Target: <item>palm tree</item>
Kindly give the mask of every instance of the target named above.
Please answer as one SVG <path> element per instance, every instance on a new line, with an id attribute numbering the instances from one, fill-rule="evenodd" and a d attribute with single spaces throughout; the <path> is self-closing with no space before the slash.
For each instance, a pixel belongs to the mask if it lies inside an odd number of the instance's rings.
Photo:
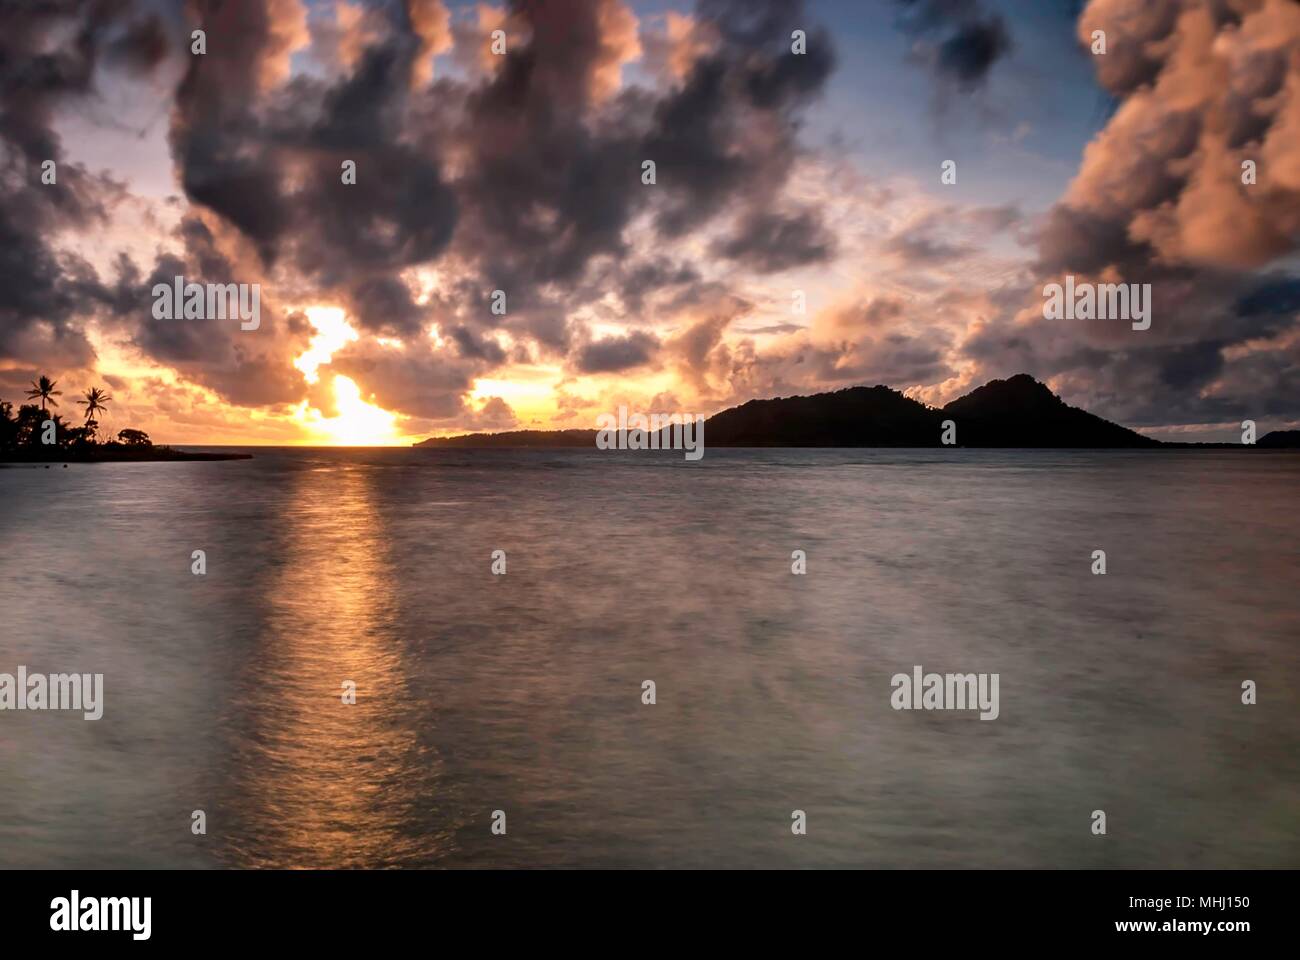
<path id="1" fill-rule="evenodd" d="M 40 399 L 42 412 L 46 412 L 46 402 L 57 407 L 59 403 L 52 398 L 62 395 L 62 391 L 55 390 L 56 382 L 52 381 L 46 376 L 42 374 L 37 381 L 33 381 L 32 387 L 27 393 L 27 399 Z"/>
<path id="2" fill-rule="evenodd" d="M 106 403 L 113 399 L 97 386 L 86 391 L 85 399 L 76 401 L 79 405 L 85 406 L 86 424 L 91 429 L 92 435 L 97 429 L 98 423 L 95 418 L 95 414 L 99 412 L 107 412 Z"/>

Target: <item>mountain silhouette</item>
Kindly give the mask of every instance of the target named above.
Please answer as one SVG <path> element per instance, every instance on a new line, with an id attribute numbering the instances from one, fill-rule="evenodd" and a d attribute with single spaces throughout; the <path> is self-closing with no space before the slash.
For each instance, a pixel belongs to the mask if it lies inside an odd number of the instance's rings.
<path id="1" fill-rule="evenodd" d="M 751 401 L 715 414 L 705 422 L 704 445 L 719 447 L 941 447 L 945 421 L 953 420 L 957 447 L 1126 448 L 1160 447 L 1162 443 L 1069 405 L 1029 375 L 1021 374 L 1006 380 L 994 380 L 937 410 L 886 386 L 856 387 L 820 394 Z M 525 431 L 428 439 L 415 445 L 422 447 L 594 447 L 598 431 L 594 430 Z"/>
<path id="2" fill-rule="evenodd" d="M 848 388 L 830 393 L 765 400 L 754 400 L 718 413 L 706 421 L 704 435 L 706 445 L 753 447 L 830 447 L 923 446 L 938 445 L 940 438 L 940 418 L 934 410 L 886 386 Z"/>
<path id="3" fill-rule="evenodd" d="M 1043 384 L 1025 373 L 1003 380 L 995 380 L 948 404 L 942 410 L 944 417 L 957 423 L 957 445 L 981 447 L 1055 448 L 1128 448 L 1161 446 L 1159 442 L 1067 404 Z"/>
<path id="4" fill-rule="evenodd" d="M 1274 431 L 1267 434 L 1257 441 L 1257 446 L 1266 448 L 1281 449 L 1300 449 L 1300 430 L 1292 430 L 1290 431 Z"/>

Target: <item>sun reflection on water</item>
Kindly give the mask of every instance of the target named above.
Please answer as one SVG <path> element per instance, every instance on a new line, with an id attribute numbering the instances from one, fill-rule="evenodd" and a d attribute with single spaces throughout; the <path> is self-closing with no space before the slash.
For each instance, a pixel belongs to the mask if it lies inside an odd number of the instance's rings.
<path id="1" fill-rule="evenodd" d="M 406 686 L 402 640 L 393 627 L 400 621 L 382 520 L 373 503 L 372 480 L 365 470 L 342 465 L 327 473 L 303 474 L 281 531 L 284 561 L 260 591 L 265 627 L 232 702 L 236 754 L 230 766 L 229 843 L 224 858 L 240 866 L 314 867 L 389 866 L 432 862 L 450 846 L 447 819 L 439 830 L 424 822 L 439 798 L 433 787 L 441 775 L 440 759 L 417 738 L 418 713 Z M 355 704 L 343 703 L 344 681 L 355 682 Z"/>

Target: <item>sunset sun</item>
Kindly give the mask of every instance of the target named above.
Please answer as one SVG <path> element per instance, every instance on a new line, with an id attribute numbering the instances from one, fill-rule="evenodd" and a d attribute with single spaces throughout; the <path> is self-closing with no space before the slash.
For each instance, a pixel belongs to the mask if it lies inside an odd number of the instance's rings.
<path id="1" fill-rule="evenodd" d="M 315 442 L 346 446 L 381 446 L 397 444 L 403 439 L 396 427 L 397 416 L 366 401 L 359 386 L 350 377 L 339 374 L 329 374 L 332 397 L 336 412 L 330 415 L 313 406 L 309 400 L 304 400 L 297 409 L 297 417 L 312 435 Z M 358 333 L 347 323 L 342 309 L 329 307 L 308 307 L 305 312 L 316 331 L 307 350 L 294 360 L 294 365 L 303 375 L 308 384 L 318 384 L 321 380 L 319 367 L 328 363 L 336 351 L 358 339 Z"/>

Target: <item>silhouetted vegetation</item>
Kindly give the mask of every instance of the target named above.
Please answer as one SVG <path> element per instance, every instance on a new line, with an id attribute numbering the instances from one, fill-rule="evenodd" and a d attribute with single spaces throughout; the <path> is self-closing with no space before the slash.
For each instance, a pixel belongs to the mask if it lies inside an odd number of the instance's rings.
<path id="1" fill-rule="evenodd" d="M 85 407 L 85 426 L 90 431 L 92 438 L 96 437 L 98 428 L 97 414 L 108 411 L 106 405 L 112 398 L 107 396 L 100 388 L 94 387 L 86 391 L 83 399 L 75 402 Z"/>
<path id="2" fill-rule="evenodd" d="M 53 397 L 62 395 L 62 391 L 55 390 L 56 383 L 43 375 L 37 381 L 32 382 L 32 387 L 27 394 L 28 399 L 39 399 L 41 403 L 41 411 L 45 412 L 47 401 L 50 405 L 58 406 L 58 402 L 53 399 Z"/>
<path id="3" fill-rule="evenodd" d="M 77 403 L 84 408 L 84 423 L 74 426 L 47 408 L 58 407 L 56 382 L 42 375 L 27 392 L 27 399 L 41 402 L 21 405 L 15 413 L 12 403 L 0 399 L 0 461 L 19 462 L 86 462 L 105 461 L 247 459 L 247 454 L 190 453 L 163 446 L 154 446 L 148 434 L 141 430 L 129 428 L 119 430 L 115 439 L 99 440 L 99 418 L 112 400 L 100 387 L 88 388 Z"/>

